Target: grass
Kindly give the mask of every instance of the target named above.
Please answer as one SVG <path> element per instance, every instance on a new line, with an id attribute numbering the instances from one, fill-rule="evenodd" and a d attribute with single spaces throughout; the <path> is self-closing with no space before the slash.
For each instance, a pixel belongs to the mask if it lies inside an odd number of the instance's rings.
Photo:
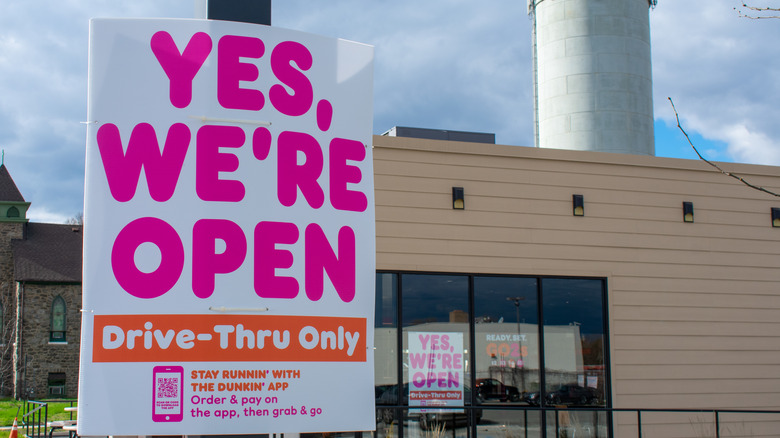
<path id="1" fill-rule="evenodd" d="M 13 424 L 13 420 L 17 415 L 17 411 L 20 417 L 23 413 L 23 402 L 15 400 L 3 399 L 5 400 L 0 400 L 0 426 L 9 426 Z"/>
<path id="2" fill-rule="evenodd" d="M 19 432 L 19 436 L 23 436 L 22 419 L 24 402 L 15 400 L 5 399 L 0 399 L 0 426 L 12 426 L 14 420 L 18 414 Z M 47 420 L 50 421 L 71 419 L 71 412 L 64 412 L 64 408 L 72 405 L 76 405 L 75 400 L 53 400 L 48 402 L 48 413 Z M 10 430 L 0 430 L 0 438 L 8 438 Z M 76 419 L 76 414 L 74 411 L 72 419 Z"/>

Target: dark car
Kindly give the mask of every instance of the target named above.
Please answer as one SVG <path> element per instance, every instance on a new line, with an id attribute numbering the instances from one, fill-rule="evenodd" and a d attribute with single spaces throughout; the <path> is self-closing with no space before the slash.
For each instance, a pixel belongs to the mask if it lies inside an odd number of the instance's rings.
<path id="1" fill-rule="evenodd" d="M 535 406 L 539 406 L 540 394 L 539 392 L 529 392 L 524 395 L 523 400 L 530 405 Z"/>
<path id="2" fill-rule="evenodd" d="M 546 393 L 546 405 L 588 405 L 596 403 L 599 399 L 598 392 L 594 389 L 571 384 L 573 385 L 564 385 L 552 392 Z M 540 402 L 540 392 L 532 392 L 525 395 L 524 401 L 533 406 L 538 406 Z"/>
<path id="3" fill-rule="evenodd" d="M 547 402 L 552 405 L 557 405 L 561 404 L 570 405 L 588 405 L 592 404 L 598 400 L 598 393 L 594 389 L 577 385 L 570 384 L 568 385 L 563 385 L 553 392 L 547 393 Z"/>
<path id="4" fill-rule="evenodd" d="M 477 379 L 475 387 L 478 395 L 485 400 L 491 400 L 491 399 L 503 401 L 520 401 L 520 391 L 515 387 L 506 385 L 495 379 L 488 378 L 486 379 Z"/>

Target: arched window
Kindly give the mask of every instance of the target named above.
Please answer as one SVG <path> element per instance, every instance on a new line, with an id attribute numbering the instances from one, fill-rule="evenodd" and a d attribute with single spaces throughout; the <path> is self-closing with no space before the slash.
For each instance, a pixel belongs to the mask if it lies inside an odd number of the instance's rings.
<path id="1" fill-rule="evenodd" d="M 16 218 L 20 216 L 20 213 L 17 207 L 13 206 L 11 206 L 7 211 L 7 212 L 6 216 L 9 218 Z"/>
<path id="2" fill-rule="evenodd" d="M 53 301 L 51 311 L 51 321 L 50 342 L 66 342 L 66 307 L 64 299 L 60 296 L 57 296 Z"/>

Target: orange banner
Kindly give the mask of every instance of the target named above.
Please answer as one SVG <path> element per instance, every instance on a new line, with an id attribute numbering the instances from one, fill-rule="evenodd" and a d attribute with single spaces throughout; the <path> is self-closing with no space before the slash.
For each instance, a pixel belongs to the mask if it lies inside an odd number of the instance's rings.
<path id="1" fill-rule="evenodd" d="M 279 361 L 302 362 L 366 362 L 366 318 L 256 315 L 95 315 L 92 360 L 98 362 L 191 362 L 195 361 L 216 362 L 247 361 L 272 362 Z"/>

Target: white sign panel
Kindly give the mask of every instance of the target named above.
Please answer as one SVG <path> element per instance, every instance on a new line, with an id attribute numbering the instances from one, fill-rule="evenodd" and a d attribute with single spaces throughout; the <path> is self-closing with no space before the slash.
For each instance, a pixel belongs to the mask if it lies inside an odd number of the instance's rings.
<path id="1" fill-rule="evenodd" d="M 83 318 L 78 435 L 173 435 L 374 430 L 375 424 L 373 385 L 373 332 L 375 245 L 372 156 L 371 152 L 373 48 L 362 44 L 254 24 L 201 20 L 131 20 L 99 19 L 91 20 L 84 249 Z"/>
<path id="2" fill-rule="evenodd" d="M 464 363 L 463 334 L 458 332 L 447 333 L 437 332 L 408 332 L 408 366 L 410 379 L 409 385 L 409 406 L 429 407 L 419 410 L 419 412 L 433 412 L 438 411 L 434 407 L 441 407 L 464 406 Z M 456 412 L 450 409 L 446 412 Z"/>

